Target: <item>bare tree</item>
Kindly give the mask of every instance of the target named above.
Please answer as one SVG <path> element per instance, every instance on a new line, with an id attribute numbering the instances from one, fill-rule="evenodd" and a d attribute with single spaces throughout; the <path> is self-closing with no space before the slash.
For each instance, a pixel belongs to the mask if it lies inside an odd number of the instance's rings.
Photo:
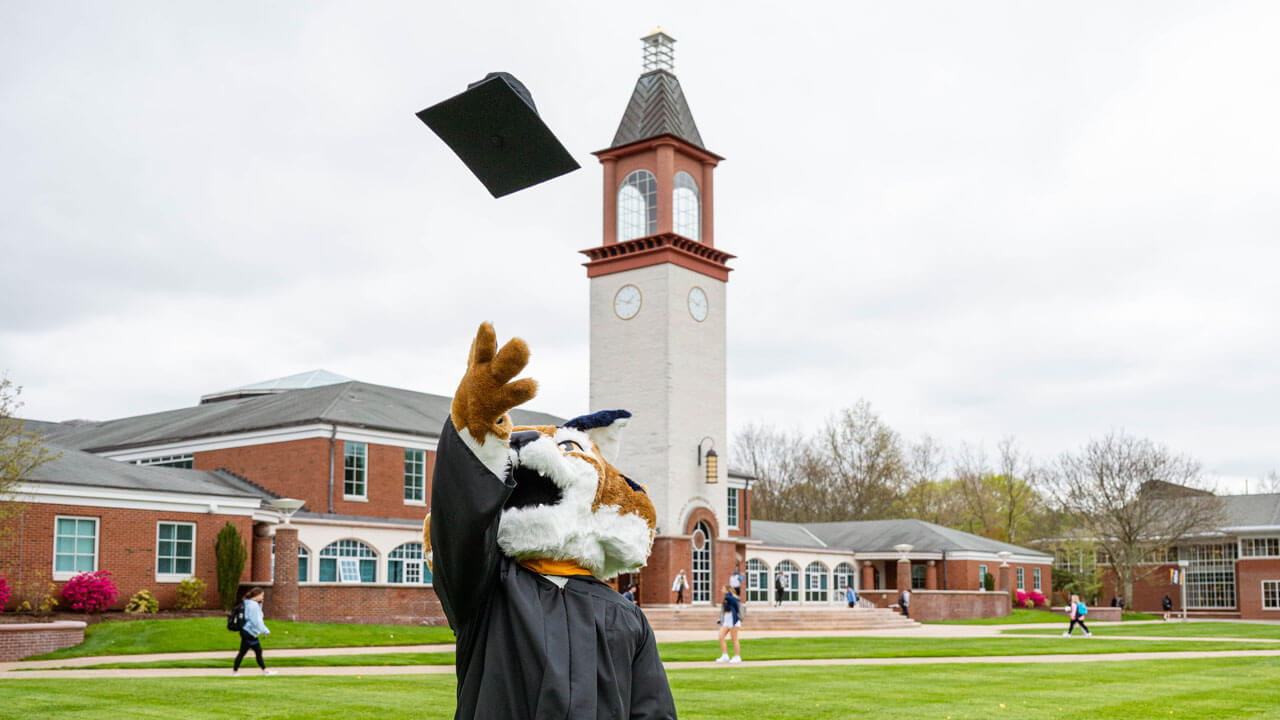
<path id="1" fill-rule="evenodd" d="M 36 468 L 59 455 L 43 446 L 39 432 L 27 432 L 22 420 L 14 416 L 22 404 L 18 399 L 22 389 L 14 384 L 6 377 L 0 377 L 0 549 L 7 550 L 0 553 L 0 558 L 18 558 L 16 553 L 7 551 L 15 538 L 14 521 L 22 516 L 25 511 L 25 506 L 17 495 L 17 488 Z"/>
<path id="2" fill-rule="evenodd" d="M 1000 512 L 1005 542 L 1014 543 L 1019 542 L 1022 529 L 1033 515 L 1039 498 L 1033 486 L 1036 481 L 1037 472 L 1029 456 L 1020 449 L 1013 437 L 1009 436 L 1000 441 L 998 447 L 999 457 L 999 471 L 993 480 L 1000 499 Z"/>
<path id="3" fill-rule="evenodd" d="M 946 452 L 932 436 L 925 435 L 910 447 L 907 474 L 907 485 L 900 499 L 901 515 L 916 518 L 941 525 L 949 525 L 955 517 L 953 494 L 948 482 L 943 479 L 943 470 L 946 460 Z"/>
<path id="4" fill-rule="evenodd" d="M 879 519 L 890 517 L 907 478 L 907 466 L 900 436 L 876 415 L 867 401 L 861 400 L 827 422 L 817 441 L 825 471 L 820 479 L 826 494 L 832 498 L 834 504 L 813 508 L 817 520 Z"/>
<path id="5" fill-rule="evenodd" d="M 1079 524 L 1082 530 L 1105 552 L 1122 588 L 1126 606 L 1132 606 L 1133 583 L 1159 569 L 1150 561 L 1163 556 L 1166 550 L 1193 534 L 1214 530 L 1223 524 L 1222 501 L 1204 488 L 1199 463 L 1185 455 L 1176 455 L 1165 446 L 1116 431 L 1102 438 L 1089 441 L 1079 452 L 1063 454 L 1056 463 L 1051 487 L 1056 500 Z"/>
<path id="6" fill-rule="evenodd" d="M 764 520 L 795 521 L 806 520 L 806 506 L 813 501 L 810 479 L 814 473 L 815 463 L 807 441 L 800 434 L 780 431 L 770 426 L 751 424 L 739 431 L 735 436 L 731 449 L 732 464 L 749 472 L 755 479 L 751 487 L 752 497 L 751 503 L 753 517 Z"/>
<path id="7" fill-rule="evenodd" d="M 1267 493 L 1280 493 L 1280 473 L 1273 469 L 1262 479 L 1261 486 L 1262 492 Z"/>

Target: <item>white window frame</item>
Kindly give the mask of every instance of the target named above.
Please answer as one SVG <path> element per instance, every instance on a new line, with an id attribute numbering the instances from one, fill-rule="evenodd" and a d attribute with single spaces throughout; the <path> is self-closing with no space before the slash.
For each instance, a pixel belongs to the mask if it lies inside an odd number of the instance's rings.
<path id="1" fill-rule="evenodd" d="M 1267 536 L 1263 537 L 1249 537 L 1240 539 L 1240 551 L 1237 557 L 1244 558 L 1271 558 L 1280 557 L 1280 538 L 1272 536 Z M 1273 553 L 1269 551 L 1260 554 L 1256 552 L 1259 545 L 1276 545 L 1276 552 Z M 1245 551 L 1247 545 L 1249 552 Z"/>
<path id="2" fill-rule="evenodd" d="M 406 497 L 402 498 L 405 505 L 416 506 L 426 506 L 426 485 L 425 481 L 426 473 L 426 469 L 427 451 L 423 449 L 406 447 L 404 450 L 406 455 L 405 462 L 404 483 L 402 496 L 408 494 L 410 474 L 409 473 L 409 460 L 407 455 L 412 452 L 421 454 L 420 469 L 420 474 L 415 478 L 421 486 L 419 488 L 422 495 L 422 499 L 411 499 Z"/>
<path id="3" fill-rule="evenodd" d="M 978 569 L 978 580 L 979 590 L 985 590 L 985 578 L 989 573 L 987 564 L 979 564 Z"/>
<path id="4" fill-rule="evenodd" d="M 806 565 L 803 573 L 804 591 L 803 600 L 806 604 L 811 603 L 827 603 L 831 602 L 830 579 L 831 571 L 824 563 L 815 560 Z M 821 571 L 814 571 L 815 565 Z"/>
<path id="5" fill-rule="evenodd" d="M 298 567 L 301 568 L 303 557 L 307 562 L 307 568 L 306 577 L 304 578 L 300 568 L 297 574 L 297 582 L 302 583 L 308 583 L 312 582 L 312 576 L 317 570 L 313 561 L 313 555 L 305 545 L 298 543 Z"/>
<path id="6" fill-rule="evenodd" d="M 1019 566 L 1015 568 L 1016 572 L 1016 576 L 1017 590 L 1025 591 L 1025 572 L 1024 568 Z"/>
<path id="7" fill-rule="evenodd" d="M 1042 568 L 1037 567 L 1033 569 L 1033 589 L 1037 592 L 1042 592 Z"/>
<path id="8" fill-rule="evenodd" d="M 1280 611 L 1280 580 L 1263 580 L 1261 583 L 1261 596 L 1260 594 L 1261 609 L 1265 611 Z M 1267 605 L 1267 595 L 1268 585 L 1274 586 L 1273 593 L 1276 599 L 1276 604 L 1272 605 Z"/>
<path id="9" fill-rule="evenodd" d="M 52 565 L 52 581 L 65 581 L 83 572 L 97 572 L 100 550 L 100 536 L 101 526 L 100 519 L 96 517 L 83 516 L 55 515 Z M 64 571 L 57 571 L 57 558 L 59 554 L 57 550 L 58 530 L 58 521 L 63 519 L 72 520 L 91 520 L 94 524 L 94 535 L 93 568 L 89 571 L 80 570 Z M 71 554 L 75 557 L 79 556 L 79 552 Z"/>
<path id="10" fill-rule="evenodd" d="M 155 561 L 154 570 L 156 582 L 161 583 L 175 583 L 196 575 L 196 560 L 197 536 L 198 528 L 196 523 L 180 521 L 157 520 L 156 525 Z M 183 525 L 191 527 L 192 531 L 191 548 L 191 571 L 187 573 L 161 573 L 159 569 L 161 556 L 160 551 L 160 525 L 171 525 L 176 526 Z M 178 541 L 175 534 L 174 543 L 187 541 Z M 176 561 L 179 557 L 175 555 L 172 558 Z"/>
<path id="11" fill-rule="evenodd" d="M 346 440 L 344 444 L 343 485 L 343 498 L 348 501 L 367 502 L 368 496 L 369 460 L 368 443 Z M 356 469 L 348 466 L 348 459 L 354 456 L 351 451 L 356 445 L 362 448 L 363 467 L 360 468 L 361 476 L 359 484 L 362 492 L 358 494 L 348 494 L 347 489 L 347 471 Z"/>
<path id="12" fill-rule="evenodd" d="M 727 527 L 733 529 L 739 529 L 739 515 L 740 511 L 739 504 L 739 489 L 735 487 L 727 487 L 726 501 Z"/>
<path id="13" fill-rule="evenodd" d="M 338 578 L 337 582 L 342 583 L 358 583 L 362 582 L 360 574 L 360 558 L 356 557 L 340 557 L 336 558 L 337 564 Z"/>

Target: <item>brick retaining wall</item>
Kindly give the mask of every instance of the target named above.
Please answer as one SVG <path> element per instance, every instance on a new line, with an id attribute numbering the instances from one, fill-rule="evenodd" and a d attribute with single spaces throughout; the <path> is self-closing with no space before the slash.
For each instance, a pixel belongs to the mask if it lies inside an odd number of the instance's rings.
<path id="1" fill-rule="evenodd" d="M 323 584 L 298 585 L 297 620 L 307 622 L 357 623 L 361 624 L 438 625 L 448 624 L 433 587 L 378 583 L 357 585 Z M 267 588 L 267 615 L 271 615 L 271 588 Z"/>
<path id="2" fill-rule="evenodd" d="M 999 591 L 987 592 L 971 591 L 913 590 L 911 594 L 910 611 L 911 619 L 923 622 L 942 620 L 996 617 L 1009 616 L 1011 609 L 1011 601 L 1008 593 Z M 872 602 L 878 607 L 888 607 L 898 602 L 898 590 L 863 590 L 858 595 Z"/>
<path id="3" fill-rule="evenodd" d="M 12 661 L 77 645 L 83 642 L 86 623 L 77 621 L 60 621 L 47 623 L 26 623 L 0 624 L 0 661 Z"/>

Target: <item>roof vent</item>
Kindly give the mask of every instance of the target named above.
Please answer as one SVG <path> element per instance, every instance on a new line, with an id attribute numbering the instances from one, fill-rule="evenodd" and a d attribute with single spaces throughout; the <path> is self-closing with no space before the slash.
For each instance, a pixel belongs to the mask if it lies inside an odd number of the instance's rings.
<path id="1" fill-rule="evenodd" d="M 644 46 L 644 73 L 659 70 L 673 72 L 674 66 L 674 47 L 675 40 L 658 27 L 642 39 Z"/>

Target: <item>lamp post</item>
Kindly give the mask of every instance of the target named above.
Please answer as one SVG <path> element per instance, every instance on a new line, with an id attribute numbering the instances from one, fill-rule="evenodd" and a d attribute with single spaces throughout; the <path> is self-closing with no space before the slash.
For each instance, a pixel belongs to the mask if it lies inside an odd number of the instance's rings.
<path id="1" fill-rule="evenodd" d="M 1181 616 L 1184 623 L 1187 619 L 1187 593 L 1186 589 L 1187 583 L 1187 572 L 1189 568 L 1189 561 L 1184 559 L 1178 561 L 1179 571 L 1179 580 L 1181 608 Z"/>
<path id="2" fill-rule="evenodd" d="M 292 516 L 305 504 L 305 501 L 291 498 L 277 498 L 269 501 L 269 504 L 278 512 L 282 515 L 284 524 L 288 525 Z"/>
<path id="3" fill-rule="evenodd" d="M 705 480 L 706 484 L 714 484 L 718 482 L 718 456 L 714 448 L 714 441 L 710 436 L 706 436 L 698 443 L 697 450 L 697 458 L 699 466 L 702 466 L 704 457 L 706 461 Z M 710 443 L 710 447 L 704 454 L 702 448 L 704 443 Z"/>

